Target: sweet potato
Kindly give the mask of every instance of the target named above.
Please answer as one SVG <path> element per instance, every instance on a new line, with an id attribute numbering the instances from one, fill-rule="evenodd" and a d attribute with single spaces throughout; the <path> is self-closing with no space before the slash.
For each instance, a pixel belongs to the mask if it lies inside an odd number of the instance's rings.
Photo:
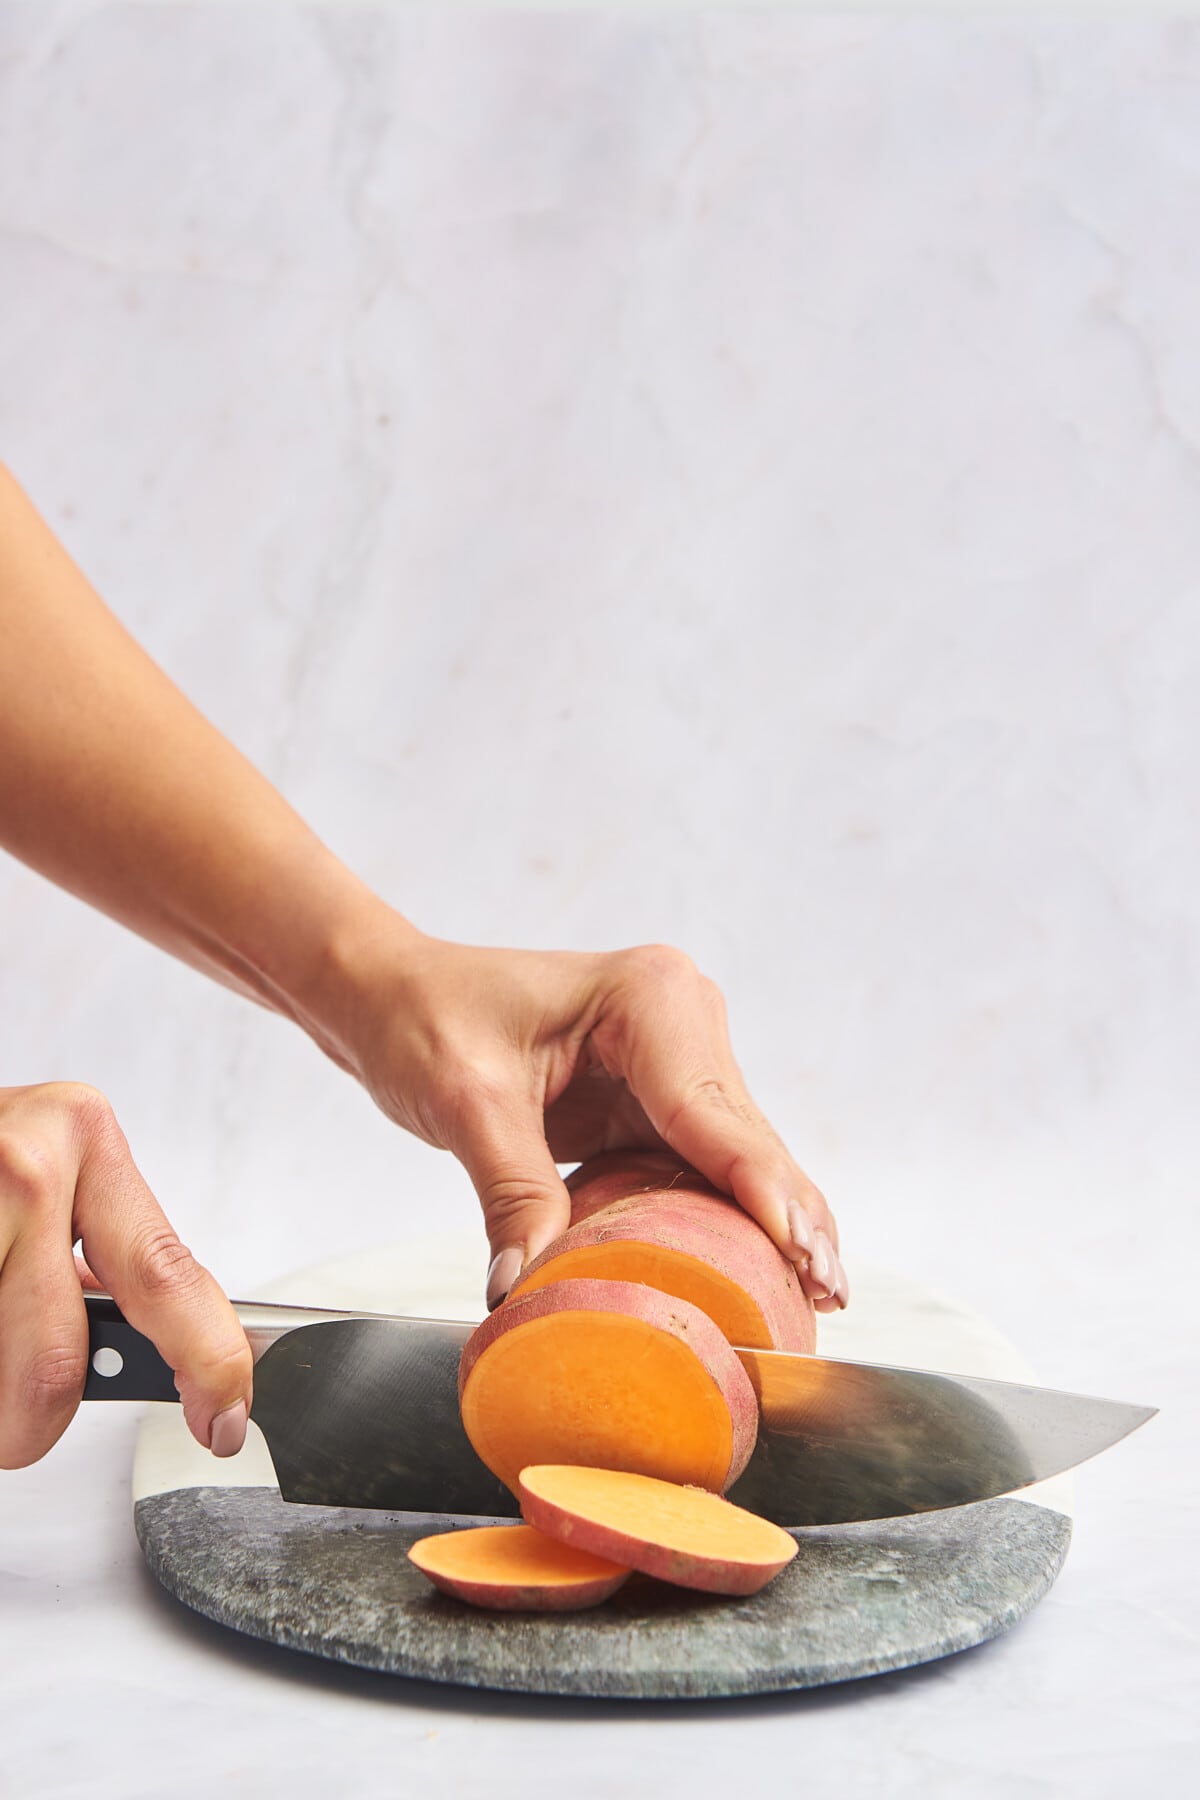
<path id="1" fill-rule="evenodd" d="M 711 1493 L 637 1475 L 602 1469 L 559 1465 L 523 1469 L 518 1483 L 523 1516 L 537 1529 L 574 1548 L 584 1549 L 673 1584 L 726 1595 L 747 1595 L 758 1591 L 796 1555 L 797 1541 L 779 1527 Z"/>
<path id="2" fill-rule="evenodd" d="M 655 1475 L 720 1491 L 743 1471 L 756 1442 L 758 1413 L 754 1388 L 732 1349 L 710 1318 L 694 1305 L 636 1284 L 572 1279 L 509 1299 L 474 1331 L 464 1348 L 459 1373 L 460 1410 L 465 1430 L 481 1460 L 515 1492 L 520 1470 L 530 1464 L 568 1462 Z"/>
<path id="3" fill-rule="evenodd" d="M 436 1587 L 454 1597 L 477 1606 L 507 1611 L 564 1611 L 596 1606 L 610 1597 L 627 1579 L 631 1569 L 546 1535 L 524 1524 L 463 1529 L 426 1537 L 410 1547 L 409 1559 Z"/>
<path id="4" fill-rule="evenodd" d="M 601 1155 L 582 1166 L 567 1182 L 572 1195 L 572 1223 L 569 1230 L 528 1266 L 514 1285 L 513 1296 L 531 1293 L 553 1282 L 578 1279 L 636 1282 L 690 1302 L 708 1314 L 731 1344 L 812 1353 L 816 1341 L 814 1308 L 801 1288 L 796 1271 L 751 1217 L 671 1154 L 649 1153 Z"/>

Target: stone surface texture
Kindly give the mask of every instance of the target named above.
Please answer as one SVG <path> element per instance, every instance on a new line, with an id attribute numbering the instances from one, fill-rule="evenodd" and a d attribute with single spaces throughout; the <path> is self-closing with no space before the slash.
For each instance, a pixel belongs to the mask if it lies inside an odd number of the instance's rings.
<path id="1" fill-rule="evenodd" d="M 1066 1556 L 1071 1522 L 1046 1508 L 1007 1499 L 915 1518 L 811 1529 L 796 1534 L 801 1548 L 792 1563 L 759 1594 L 742 1600 L 700 1595 L 635 1577 L 605 1606 L 570 1616 L 511 1615 L 483 1612 L 435 1592 L 406 1558 L 409 1545 L 450 1521 L 331 1508 L 289 1506 L 272 1490 L 200 1488 L 151 1496 L 136 1503 L 137 1532 L 151 1569 L 175 1597 L 223 1625 L 287 1648 L 391 1674 L 504 1691 L 590 1698 L 697 1699 L 751 1695 L 842 1682 L 931 1660 L 990 1639 L 1018 1621 L 1050 1587 Z"/>

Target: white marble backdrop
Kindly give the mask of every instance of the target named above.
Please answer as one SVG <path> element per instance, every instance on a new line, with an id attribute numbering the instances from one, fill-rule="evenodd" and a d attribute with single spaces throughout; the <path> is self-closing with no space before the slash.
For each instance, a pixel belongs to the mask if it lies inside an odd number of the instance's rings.
<path id="1" fill-rule="evenodd" d="M 1163 1403 L 1168 1414 L 1088 1476 L 1104 1528 L 1071 1565 L 1108 1582 L 1116 1537 L 1151 1557 L 1153 1600 L 1131 1575 L 1107 1627 L 1123 1660 L 1178 1601 L 1175 1571 L 1144 1511 L 1147 1484 L 1164 1489 L 1168 1537 L 1195 1505 L 1197 1178 L 1200 567 L 1200 29 L 1172 20 L 1091 23 L 718 13 L 478 14 L 456 9 L 0 4 L 0 449 L 122 618 L 351 863 L 427 929 L 480 942 L 584 946 L 673 939 L 724 985 L 750 1083 L 840 1211 L 847 1251 L 901 1264 L 1002 1322 L 1048 1380 Z M 475 1202 L 457 1166 L 396 1133 L 307 1043 L 6 862 L 0 866 L 0 1081 L 77 1076 L 107 1089 L 167 1210 L 228 1287 L 441 1222 L 472 1228 Z M 1147 1745 L 1117 1737 L 1102 1770 L 1144 1774 Z"/>

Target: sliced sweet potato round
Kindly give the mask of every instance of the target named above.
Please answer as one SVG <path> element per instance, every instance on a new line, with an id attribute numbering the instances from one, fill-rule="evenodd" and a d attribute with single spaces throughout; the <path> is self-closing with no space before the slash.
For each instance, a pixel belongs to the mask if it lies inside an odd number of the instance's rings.
<path id="1" fill-rule="evenodd" d="M 747 1595 L 758 1591 L 794 1557 L 799 1545 L 787 1531 L 712 1493 L 620 1471 L 559 1465 L 526 1468 L 518 1480 L 523 1516 L 539 1530 L 574 1548 L 585 1549 L 676 1585 L 727 1595 Z"/>
<path id="2" fill-rule="evenodd" d="M 676 1158 L 658 1152 L 605 1154 L 583 1165 L 567 1182 L 572 1194 L 572 1226 L 522 1272 L 512 1291 L 521 1295 L 562 1280 L 591 1279 L 638 1282 L 692 1303 L 710 1316 L 731 1344 L 812 1353 L 816 1344 L 815 1310 L 801 1287 L 796 1270 L 749 1215 Z"/>
<path id="3" fill-rule="evenodd" d="M 470 1528 L 433 1535 L 417 1541 L 408 1552 L 410 1560 L 439 1590 L 475 1606 L 507 1611 L 564 1611 L 596 1606 L 611 1596 L 627 1579 L 631 1569 L 546 1535 L 527 1525 L 513 1525 Z"/>
<path id="4" fill-rule="evenodd" d="M 515 1492 L 520 1469 L 534 1463 L 567 1462 L 641 1472 L 720 1491 L 741 1474 L 757 1441 L 758 1408 L 754 1388 L 731 1347 L 709 1317 L 692 1304 L 633 1283 L 567 1280 L 508 1300 L 477 1328 L 464 1347 L 459 1374 L 459 1400 L 464 1428 L 479 1457 Z"/>

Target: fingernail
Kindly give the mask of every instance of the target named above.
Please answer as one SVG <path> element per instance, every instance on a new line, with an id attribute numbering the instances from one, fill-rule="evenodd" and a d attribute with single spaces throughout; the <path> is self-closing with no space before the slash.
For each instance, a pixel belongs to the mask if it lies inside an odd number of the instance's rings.
<path id="1" fill-rule="evenodd" d="M 836 1282 L 834 1267 L 834 1254 L 826 1236 L 821 1230 L 817 1229 L 814 1234 L 815 1243 L 810 1260 L 810 1271 L 814 1285 L 824 1290 L 825 1295 L 832 1296 Z"/>
<path id="2" fill-rule="evenodd" d="M 787 1214 L 791 1252 L 794 1257 L 805 1256 L 811 1257 L 814 1249 L 813 1227 L 807 1214 L 798 1201 L 788 1201 Z"/>
<path id="3" fill-rule="evenodd" d="M 245 1441 L 247 1424 L 247 1409 L 244 1401 L 239 1401 L 218 1414 L 213 1420 L 210 1437 L 210 1448 L 215 1457 L 226 1458 L 235 1455 L 242 1447 Z"/>
<path id="4" fill-rule="evenodd" d="M 839 1257 L 837 1259 L 835 1295 L 842 1310 L 847 1306 L 849 1298 L 849 1288 L 847 1275 Z"/>
<path id="5" fill-rule="evenodd" d="M 504 1300 L 522 1268 L 523 1256 L 520 1248 L 510 1247 L 499 1251 L 491 1262 L 488 1272 L 486 1290 L 486 1303 L 489 1311 L 493 1310 Z"/>

